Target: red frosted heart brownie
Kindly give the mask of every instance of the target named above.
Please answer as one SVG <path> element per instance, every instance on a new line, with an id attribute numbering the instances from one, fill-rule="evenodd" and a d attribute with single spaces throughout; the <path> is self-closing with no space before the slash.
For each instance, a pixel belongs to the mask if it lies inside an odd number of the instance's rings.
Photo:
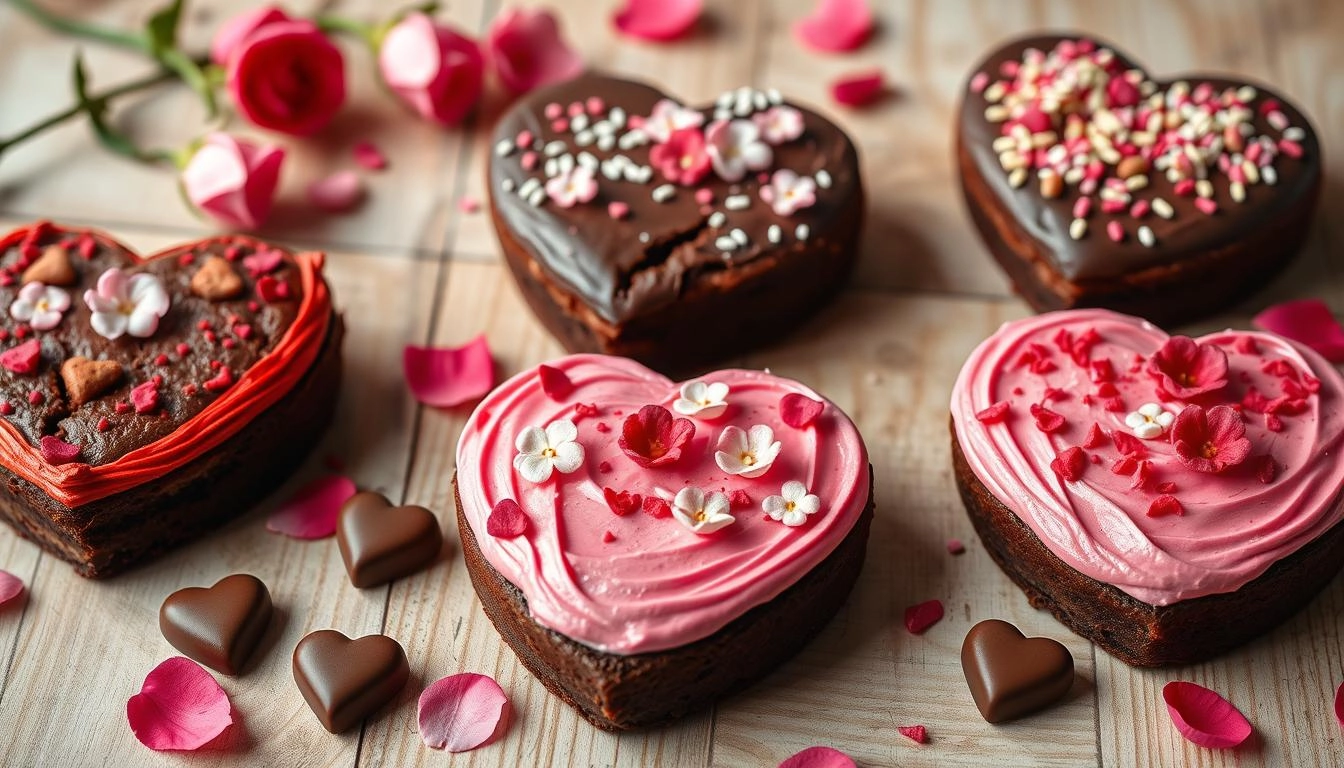
<path id="1" fill-rule="evenodd" d="M 1019 292 L 1037 311 L 1098 306 L 1139 315 L 1160 323 L 1183 322 L 1214 312 L 1261 288 L 1291 261 L 1305 240 L 1321 186 L 1323 154 L 1309 120 L 1285 98 L 1262 85 L 1215 76 L 1192 75 L 1172 80 L 1152 78 L 1122 52 L 1087 37 L 1048 35 L 1014 40 L 997 49 L 973 70 L 957 122 L 958 161 L 963 191 L 980 234 Z"/>
<path id="2" fill-rule="evenodd" d="M 340 376 L 341 326 L 322 275 L 323 256 L 315 253 L 293 254 L 246 237 L 220 236 L 142 258 L 104 234 L 40 223 L 14 231 L 0 240 L 0 479 L 0 516 L 87 577 L 112 575 L 243 512 L 283 480 L 320 436 L 334 411 Z"/>
<path id="3" fill-rule="evenodd" d="M 1344 378 L 1318 354 L 1274 335 L 1229 330 L 1194 339 L 1168 335 L 1143 320 L 1102 310 L 1074 310 L 1008 323 L 970 354 L 952 393 L 953 455 L 959 487 L 968 512 L 989 553 L 1037 606 L 1049 609 L 1065 624 L 1129 664 L 1147 666 L 1201 661 L 1262 634 L 1306 604 L 1344 564 L 1344 509 L 1339 500 L 1344 481 Z"/>
<path id="4" fill-rule="evenodd" d="M 799 650 L 839 609 L 861 569 L 872 511 L 870 471 L 865 447 L 854 425 L 840 410 L 797 382 L 752 370 L 721 370 L 680 386 L 628 359 L 577 354 L 517 375 L 487 396 L 470 418 L 459 441 L 455 485 L 464 557 L 484 610 L 528 670 L 599 728 L 624 729 L 655 725 L 696 710 L 762 676 Z"/>
<path id="5" fill-rule="evenodd" d="M 856 150 L 845 134 L 829 120 L 770 91 L 740 88 L 703 107 L 684 106 L 644 83 L 591 75 L 535 91 L 519 100 L 496 124 L 488 179 L 493 220 L 506 260 L 527 301 L 548 330 L 571 352 L 599 352 L 630 357 L 663 370 L 693 367 L 775 339 L 802 323 L 836 293 L 855 265 L 864 201 Z"/>

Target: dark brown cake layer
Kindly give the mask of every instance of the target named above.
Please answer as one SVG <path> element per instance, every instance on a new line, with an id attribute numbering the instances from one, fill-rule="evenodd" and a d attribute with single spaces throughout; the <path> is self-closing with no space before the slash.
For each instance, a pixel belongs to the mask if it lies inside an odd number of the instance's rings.
<path id="1" fill-rule="evenodd" d="M 832 553 L 803 578 L 769 602 L 751 609 L 711 636 L 677 648 L 660 652 L 629 655 L 605 654 L 539 625 L 530 616 L 524 595 L 486 561 L 461 510 L 462 506 L 453 478 L 458 524 L 467 570 L 486 614 L 526 668 L 553 693 L 575 708 L 592 724 L 605 730 L 624 730 L 657 726 L 703 708 L 716 700 L 746 687 L 795 654 L 826 625 L 843 604 L 861 571 L 874 507 L 871 490 L 866 507 L 853 528 Z"/>
<path id="2" fill-rule="evenodd" d="M 1159 607 L 1139 601 L 1115 587 L 1093 579 L 1068 566 L 1042 543 L 1035 533 L 981 483 L 968 464 L 953 431 L 952 456 L 959 491 L 973 525 L 993 560 L 1026 594 L 1033 607 L 1049 610 L 1059 621 L 1128 665 L 1147 667 L 1194 663 L 1207 660 L 1258 637 L 1292 616 L 1328 584 L 1344 564 L 1344 525 L 1338 525 L 1234 592 L 1204 596 Z"/>
<path id="3" fill-rule="evenodd" d="M 245 512 L 291 475 L 323 434 L 335 410 L 341 377 L 341 343 L 343 328 L 340 318 L 333 314 L 321 353 L 297 387 L 203 458 L 135 488 L 72 509 L 57 502 L 4 467 L 0 467 L 0 515 L 23 535 L 75 566 L 78 573 L 89 578 L 109 577 L 154 557 Z"/>

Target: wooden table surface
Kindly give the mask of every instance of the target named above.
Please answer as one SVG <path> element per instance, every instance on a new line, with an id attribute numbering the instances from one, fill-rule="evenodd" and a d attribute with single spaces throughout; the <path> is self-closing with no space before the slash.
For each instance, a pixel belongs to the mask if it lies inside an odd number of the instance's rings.
<path id="1" fill-rule="evenodd" d="M 1108 37 L 1161 73 L 1219 70 L 1269 81 L 1304 106 L 1321 132 L 1328 167 L 1325 198 L 1302 257 L 1278 280 L 1235 312 L 1191 330 L 1246 324 L 1254 310 L 1287 297 L 1315 295 L 1344 311 L 1339 254 L 1344 247 L 1344 3 L 1277 0 L 1079 2 L 874 0 L 882 23 L 876 38 L 852 56 L 823 56 L 801 50 L 789 30 L 813 0 L 707 0 L 708 24 L 691 40 L 661 47 L 619 39 L 606 20 L 617 0 L 555 2 L 569 36 L 595 66 L 652 80 L 689 100 L 706 100 L 736 85 L 775 86 L 836 116 L 860 146 L 871 206 L 860 270 L 852 288 L 801 334 L 735 362 L 803 380 L 836 401 L 860 425 L 876 468 L 877 513 L 863 577 L 843 611 L 805 651 L 752 689 L 665 730 L 616 736 L 591 728 L 521 668 L 479 609 L 457 547 L 450 484 L 456 440 L 466 412 L 420 408 L 405 392 L 399 360 L 403 344 L 459 344 L 484 331 L 506 376 L 562 352 L 527 311 L 499 258 L 488 216 L 458 210 L 463 195 L 483 199 L 484 131 L 497 102 L 465 128 L 444 131 L 416 121 L 379 91 L 367 51 L 348 52 L 352 106 L 319 138 L 292 148 L 277 212 L 262 235 L 292 246 L 327 250 L 336 296 L 347 317 L 345 388 L 337 422 L 298 482 L 319 470 L 322 456 L 339 456 L 359 485 L 438 511 L 451 545 L 434 568 L 386 587 L 359 591 L 348 584 L 334 540 L 301 542 L 265 532 L 265 514 L 286 491 L 212 536 L 115 580 L 91 583 L 6 528 L 0 529 L 0 565 L 29 584 L 27 600 L 0 612 L 0 765 L 187 765 L 770 766 L 809 744 L 832 744 L 867 766 L 1340 766 L 1344 749 L 1329 702 L 1344 673 L 1344 583 L 1339 580 L 1294 619 L 1247 647 L 1205 665 L 1141 672 L 1117 662 L 1028 605 L 977 542 L 954 490 L 946 425 L 950 385 L 968 351 L 1003 321 L 1027 314 L 973 232 L 953 176 L 950 127 L 959 89 L 976 57 L 1004 38 L 1033 28 L 1073 29 Z M 167 593 L 241 571 L 258 574 L 272 588 L 280 618 L 259 667 L 242 678 L 221 678 L 241 721 L 221 751 L 189 755 L 151 752 L 135 741 L 124 708 L 148 671 L 175 652 L 157 632 L 157 609 Z M 179 204 L 170 172 L 133 165 L 96 147 L 86 127 L 72 124 L 9 154 L 0 165 L 0 224 L 46 218 L 101 227 L 146 251 L 210 231 Z M 413 683 L 358 731 L 335 737 L 321 728 L 291 681 L 289 654 L 304 633 L 329 626 L 352 636 L 384 631 L 402 643 L 410 659 Z M 990 616 L 1065 642 L 1076 660 L 1080 680 L 1066 701 L 1045 713 L 1003 726 L 989 726 L 976 713 L 962 677 L 957 652 L 968 627 Z M 504 739 L 457 757 L 425 749 L 415 729 L 415 699 L 425 684 L 462 670 L 490 674 L 505 688 L 518 714 Z M 0 136 L 66 105 L 72 40 L 50 34 L 0 4 Z M 1226 694 L 1256 725 L 1253 742 L 1239 751 L 1207 751 L 1182 740 L 1169 721 L 1159 691 L 1172 679 L 1193 680 Z M 346 216 L 312 216 L 303 202 L 307 182 L 352 164 L 350 146 L 368 137 L 388 152 L 391 168 L 368 178 L 371 194 L 363 208 Z M 180 145 L 200 128 L 200 109 L 181 86 L 127 101 L 115 118 L 147 144 Z M 897 94 L 871 110 L 847 111 L 828 103 L 827 82 L 873 64 L 884 68 Z M 48 2 L 87 19 L 126 26 L 141 22 L 152 2 Z M 82 43 L 99 88 L 146 71 L 133 56 Z M 203 51 L 213 27 L 249 2 L 192 2 L 186 42 Z M 902 628 L 904 607 L 933 597 L 945 601 L 948 616 L 922 637 Z M 454 0 L 445 16 L 478 33 L 499 8 L 498 0 Z M 369 19 L 386 6 L 376 0 L 346 0 L 323 8 Z M 926 724 L 932 743 L 916 746 L 894 728 Z M 947 555 L 943 543 L 954 536 L 968 542 L 964 556 Z M 313 2 L 293 2 L 291 11 L 317 11 Z"/>

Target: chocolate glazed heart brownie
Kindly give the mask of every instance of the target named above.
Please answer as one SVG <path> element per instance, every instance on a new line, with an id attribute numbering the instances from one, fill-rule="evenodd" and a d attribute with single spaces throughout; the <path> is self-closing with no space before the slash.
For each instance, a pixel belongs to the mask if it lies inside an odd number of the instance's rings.
<path id="1" fill-rule="evenodd" d="M 801 323 L 836 293 L 854 266 L 864 204 L 856 150 L 840 129 L 817 113 L 786 102 L 777 92 L 745 88 L 726 93 L 709 108 L 685 107 L 651 87 L 631 81 L 591 75 L 534 92 L 519 100 L 496 124 L 488 182 L 494 224 L 507 261 L 527 301 L 549 331 L 571 352 L 599 352 L 630 357 L 664 370 L 691 367 L 776 339 Z"/>
<path id="2" fill-rule="evenodd" d="M 0 238 L 0 462 L 0 516 L 86 577 L 110 576 L 194 536 L 246 510 L 288 476 L 320 436 L 334 412 L 339 382 L 342 327 L 321 274 L 324 257 L 314 253 L 293 254 L 245 237 L 229 236 L 200 241 L 143 259 L 102 233 L 38 223 Z"/>
<path id="3" fill-rule="evenodd" d="M 679 386 L 632 360 L 577 354 L 517 375 L 487 396 L 468 420 L 459 443 L 454 483 L 465 562 L 484 611 L 523 664 L 551 690 L 599 728 L 615 730 L 657 725 L 692 712 L 758 679 L 802 648 L 842 606 L 862 567 L 873 506 L 867 451 L 854 425 L 840 410 L 801 384 L 757 371 L 721 370 Z"/>
<path id="4" fill-rule="evenodd" d="M 958 161 L 964 196 L 980 234 L 1023 298 L 1037 311 L 1098 306 L 1142 316 L 1160 323 L 1179 323 L 1210 314 L 1256 291 L 1287 265 L 1303 244 L 1321 186 L 1322 152 L 1308 119 L 1292 104 L 1264 86 L 1204 75 L 1157 81 L 1115 49 L 1085 37 L 1041 36 L 1014 41 L 997 50 L 973 70 L 957 122 Z"/>
<path id="5" fill-rule="evenodd" d="M 1169 336 L 1141 319 L 1099 310 L 1074 310 L 1008 323 L 973 352 L 958 377 L 952 396 L 953 458 L 961 496 L 986 549 L 1037 607 L 1046 608 L 1069 627 L 1128 664 L 1143 666 L 1199 662 L 1258 636 L 1292 615 L 1331 580 L 1344 562 L 1344 462 L 1344 377 L 1312 350 L 1268 334 L 1227 330 L 1196 339 Z"/>

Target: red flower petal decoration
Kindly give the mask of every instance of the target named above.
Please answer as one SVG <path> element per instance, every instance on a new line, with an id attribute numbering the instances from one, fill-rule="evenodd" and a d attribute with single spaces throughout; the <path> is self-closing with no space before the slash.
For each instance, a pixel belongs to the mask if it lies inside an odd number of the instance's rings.
<path id="1" fill-rule="evenodd" d="M 353 209 L 364 199 L 366 190 L 363 180 L 355 172 L 346 170 L 338 172 L 313 182 L 308 186 L 307 193 L 310 202 L 321 210 L 334 213 L 341 213 Z"/>
<path id="2" fill-rule="evenodd" d="M 1183 505 L 1173 496 L 1165 494 L 1156 498 L 1152 501 L 1146 514 L 1150 517 L 1159 517 L 1169 515 L 1181 516 L 1184 512 Z"/>
<path id="3" fill-rule="evenodd" d="M 573 384 L 565 372 L 557 368 L 543 364 L 537 369 L 542 389 L 548 398 L 557 401 L 561 401 L 573 391 Z"/>
<path id="4" fill-rule="evenodd" d="M 682 36 L 691 30 L 700 15 L 703 5 L 702 0 L 626 0 L 625 5 L 613 16 L 613 23 L 617 30 L 628 36 L 651 41 L 670 41 Z"/>
<path id="5" fill-rule="evenodd" d="M 736 489 L 729 492 L 728 495 L 731 507 L 736 508 L 747 507 L 752 506 L 752 500 L 749 494 L 744 489 Z"/>
<path id="6" fill-rule="evenodd" d="M 24 590 L 24 582 L 16 576 L 6 571 L 0 570 L 0 606 L 2 606 L 20 595 Z"/>
<path id="7" fill-rule="evenodd" d="M 355 162 L 362 167 L 369 170 L 384 170 L 388 164 L 386 157 L 376 145 L 369 141 L 365 140 L 354 145 L 352 151 Z"/>
<path id="8" fill-rule="evenodd" d="M 31 374 L 35 372 L 40 356 L 40 342 L 36 339 L 32 339 L 0 353 L 0 364 L 6 369 L 17 374 Z"/>
<path id="9" fill-rule="evenodd" d="M 1163 695 L 1170 715 L 1178 731 L 1188 740 L 1200 746 L 1211 748 L 1227 748 L 1239 746 L 1251 735 L 1253 729 L 1248 720 L 1230 703 L 1216 692 L 1190 682 L 1174 681 L 1163 687 Z"/>
<path id="10" fill-rule="evenodd" d="M 529 526 L 529 520 L 526 514 L 513 499 L 503 499 L 495 504 L 487 520 L 487 533 L 497 538 L 515 538 L 526 533 Z"/>
<path id="11" fill-rule="evenodd" d="M 999 423 L 1004 419 L 1009 410 L 1009 403 L 1006 401 L 999 401 L 974 414 L 975 418 L 982 423 L 986 424 Z"/>
<path id="12" fill-rule="evenodd" d="M 811 16 L 794 23 L 794 33 L 801 43 L 816 50 L 830 52 L 840 52 L 852 50 L 863 44 L 872 32 L 873 20 L 867 0 L 820 0 Z"/>
<path id="13" fill-rule="evenodd" d="M 1029 412 L 1035 420 L 1037 428 L 1043 432 L 1050 433 L 1058 430 L 1064 426 L 1065 422 L 1065 418 L 1060 414 L 1042 406 L 1037 404 L 1032 404 L 1029 408 Z"/>
<path id="14" fill-rule="evenodd" d="M 324 538 L 334 534 L 341 507 L 357 490 L 355 483 L 348 477 L 337 474 L 319 476 L 301 488 L 271 514 L 266 523 L 266 530 L 305 540 Z"/>
<path id="15" fill-rule="evenodd" d="M 1337 720 L 1342 728 L 1344 728 L 1344 682 L 1337 688 L 1334 703 L 1334 710 Z"/>
<path id="16" fill-rule="evenodd" d="M 779 764 L 778 768 L 856 768 L 855 762 L 847 755 L 833 748 L 822 746 L 814 746 L 805 749 L 786 759 Z"/>
<path id="17" fill-rule="evenodd" d="M 788 393 L 781 398 L 779 406 L 780 415 L 785 424 L 796 429 L 803 429 L 811 425 L 820 415 L 825 407 L 824 403 L 797 393 Z"/>
<path id="18" fill-rule="evenodd" d="M 1081 478 L 1086 469 L 1088 458 L 1087 454 L 1080 448 L 1076 446 L 1072 446 L 1058 453 L 1056 457 L 1050 464 L 1051 469 L 1062 479 L 1068 481 L 1076 481 Z"/>
<path id="19" fill-rule="evenodd" d="M 431 748 L 455 753 L 469 751 L 490 743 L 502 733 L 507 722 L 509 703 L 503 690 L 494 679 L 484 675 L 472 673 L 463 673 L 442 678 L 423 690 L 418 702 L 418 728 L 422 740 Z"/>
<path id="20" fill-rule="evenodd" d="M 460 347 L 405 347 L 403 355 L 403 368 L 408 387 L 419 402 L 435 407 L 452 407 L 478 398 L 490 391 L 494 382 L 494 369 L 492 356 L 484 334 Z"/>
<path id="21" fill-rule="evenodd" d="M 505 88 L 516 94 L 524 93 L 540 86 L 574 78 L 583 71 L 584 66 L 581 58 L 562 38 L 556 18 L 547 10 L 529 10 L 509 7 L 497 15 L 488 32 L 485 47 L 486 57 Z"/>
<path id="22" fill-rule="evenodd" d="M 1306 345 L 1321 354 L 1332 362 L 1339 363 L 1344 362 L 1344 329 L 1335 318 L 1327 305 L 1318 299 L 1300 299 L 1279 304 L 1269 307 L 1254 317 L 1252 322 L 1255 326 Z"/>
<path id="23" fill-rule="evenodd" d="M 863 107 L 875 102 L 883 93 L 885 89 L 884 77 L 881 70 L 873 70 L 859 73 L 843 77 L 833 82 L 831 86 L 831 96 L 839 104 L 850 107 Z"/>
<path id="24" fill-rule="evenodd" d="M 655 496 L 645 496 L 643 500 L 643 511 L 647 514 L 656 519 L 661 519 L 671 517 L 671 508 L 668 502 Z"/>
<path id="25" fill-rule="evenodd" d="M 623 491 L 618 492 L 611 488 L 604 486 L 603 491 L 604 498 L 612 512 L 618 516 L 625 516 L 641 508 L 642 504 L 641 495 Z"/>
<path id="26" fill-rule="evenodd" d="M 1199 406 L 1190 405 L 1183 409 L 1172 426 L 1171 441 L 1182 464 L 1196 471 L 1211 473 L 1220 472 L 1245 460 L 1251 452 L 1251 442 L 1245 435 L 1245 426 L 1239 413 L 1233 408 L 1223 405 L 1215 406 L 1206 411 Z"/>
<path id="27" fill-rule="evenodd" d="M 935 599 L 907 607 L 904 613 L 904 623 L 909 632 L 916 635 L 921 634 L 942 619 L 944 615 L 944 606 L 940 600 Z"/>
<path id="28" fill-rule="evenodd" d="M 1149 359 L 1147 366 L 1147 374 L 1156 380 L 1160 390 L 1175 399 L 1188 400 L 1202 394 L 1224 388 L 1227 383 L 1228 363 L 1226 353 L 1217 346 L 1210 344 L 1200 344 L 1185 336 L 1173 336 Z"/>
<path id="29" fill-rule="evenodd" d="M 899 733 L 917 743 L 921 744 L 925 744 L 929 741 L 926 727 L 922 725 L 917 725 L 913 726 L 898 726 L 897 729 Z"/>
<path id="30" fill-rule="evenodd" d="M 53 465 L 61 465 L 77 461 L 81 451 L 80 446 L 68 443 L 54 436 L 47 435 L 42 437 L 39 443 L 39 450 L 44 460 Z"/>
<path id="31" fill-rule="evenodd" d="M 189 659 L 180 656 L 167 659 L 148 674 L 140 692 L 129 699 L 126 708 L 128 721 L 136 738 L 147 747 L 157 751 L 172 750 L 193 751 L 214 740 L 233 722 L 232 707 L 227 695 L 211 675 L 199 665 Z"/>
<path id="32" fill-rule="evenodd" d="M 1117 430 L 1113 434 L 1113 439 L 1115 446 L 1121 455 L 1141 458 L 1147 455 L 1147 449 L 1141 440 L 1128 433 Z"/>
<path id="33" fill-rule="evenodd" d="M 680 460 L 683 449 L 695 435 L 695 425 L 687 418 L 674 418 L 668 410 L 658 405 L 645 405 L 638 412 L 627 417 L 624 422 L 618 444 L 622 452 L 642 467 L 649 468 L 670 465 Z"/>

